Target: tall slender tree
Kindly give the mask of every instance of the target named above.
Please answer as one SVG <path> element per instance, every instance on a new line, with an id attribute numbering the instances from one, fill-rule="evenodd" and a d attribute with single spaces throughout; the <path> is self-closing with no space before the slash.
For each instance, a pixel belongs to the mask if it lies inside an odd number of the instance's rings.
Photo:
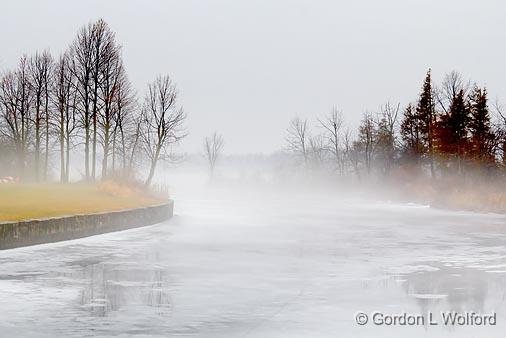
<path id="1" fill-rule="evenodd" d="M 491 122 L 488 105 L 487 92 L 486 88 L 482 89 L 475 85 L 469 97 L 469 104 L 470 116 L 469 120 L 470 142 L 470 156 L 475 160 L 481 162 L 486 162 L 490 163 L 495 161 L 493 151 L 494 139 L 494 135 L 492 131 Z"/>
<path id="2" fill-rule="evenodd" d="M 415 111 L 415 109 L 412 104 L 408 104 L 408 105 L 404 111 L 403 118 L 401 122 L 401 126 L 400 131 L 402 139 L 404 159 L 405 158 L 409 159 L 408 160 L 418 164 L 424 151 L 423 136 L 422 138 L 421 124 Z"/>
<path id="3" fill-rule="evenodd" d="M 26 179 L 26 171 L 31 131 L 31 123 L 32 119 L 31 112 L 33 101 L 33 93 L 30 81 L 28 58 L 24 56 L 19 61 L 18 68 L 14 71 L 7 72 L 0 81 L 0 101 L 3 107 L 2 114 L 7 128 L 3 133 L 11 141 L 15 148 L 17 167 L 17 173 L 21 179 Z"/>
<path id="4" fill-rule="evenodd" d="M 398 118 L 400 107 L 400 103 L 395 105 L 388 102 L 381 107 L 381 112 L 377 124 L 376 139 L 379 164 L 381 163 L 383 174 L 388 174 L 393 165 L 396 158 L 396 129 L 398 122 Z"/>
<path id="5" fill-rule="evenodd" d="M 113 137 L 114 142 L 113 147 L 113 171 L 116 157 L 116 154 L 121 157 L 121 169 L 123 177 L 128 177 L 128 162 L 129 144 L 131 144 L 135 151 L 137 134 L 135 131 L 137 126 L 135 121 L 136 115 L 137 103 L 135 97 L 135 93 L 124 69 L 122 65 L 117 85 L 115 104 L 114 124 Z"/>
<path id="6" fill-rule="evenodd" d="M 43 178 L 47 179 L 49 151 L 49 142 L 50 116 L 49 105 L 51 78 L 50 80 L 53 65 L 53 61 L 52 57 L 48 51 L 41 52 L 37 52 L 28 60 L 29 80 L 34 99 L 33 105 L 34 111 L 33 118 L 33 122 L 35 134 L 34 141 L 35 145 L 34 154 L 34 177 L 37 182 L 40 178 L 41 170 L 41 165 L 40 156 L 42 152 L 41 145 L 43 139 L 45 143 L 44 152 Z"/>
<path id="7" fill-rule="evenodd" d="M 90 151 L 91 129 L 92 105 L 93 94 L 91 91 L 91 86 L 93 66 L 93 50 L 92 48 L 93 40 L 92 31 L 94 26 L 90 23 L 79 30 L 77 35 L 70 48 L 71 69 L 76 81 L 75 87 L 77 95 L 76 106 L 80 114 L 80 122 L 84 131 L 84 151 L 85 173 L 85 179 L 90 180 Z"/>
<path id="8" fill-rule="evenodd" d="M 76 109 L 76 100 L 77 96 L 76 85 L 76 79 L 71 69 L 71 60 L 68 53 L 64 53 L 60 57 L 55 66 L 52 83 L 53 85 L 53 104 L 55 108 L 54 118 L 55 122 L 55 127 L 58 137 L 59 142 L 60 164 L 60 181 L 64 183 L 69 181 L 70 163 L 70 150 L 72 146 L 72 141 L 78 126 L 78 119 Z"/>
<path id="9" fill-rule="evenodd" d="M 461 89 L 454 98 L 449 109 L 448 113 L 443 114 L 439 120 L 437 126 L 438 148 L 439 152 L 447 159 L 453 160 L 457 160 L 457 169 L 459 173 L 463 171 L 462 160 L 466 155 L 466 151 L 468 148 L 468 134 L 469 110 L 464 95 L 464 91 Z"/>
<path id="10" fill-rule="evenodd" d="M 358 137 L 357 144 L 363 155 L 364 163 L 368 174 L 372 173 L 371 172 L 375 147 L 377 143 L 376 140 L 376 130 L 374 121 L 373 116 L 369 113 L 365 113 L 363 117 L 362 121 L 359 127 L 359 132 Z"/>
<path id="11" fill-rule="evenodd" d="M 215 132 L 211 135 L 213 136 L 205 137 L 204 142 L 204 153 L 208 163 L 209 167 L 210 177 L 212 178 L 214 175 L 215 168 L 218 160 L 221 155 L 223 148 L 224 144 L 223 137 Z"/>
<path id="12" fill-rule="evenodd" d="M 173 144 L 179 141 L 186 136 L 183 126 L 186 119 L 186 115 L 183 109 L 177 104 L 178 92 L 176 86 L 169 76 L 158 76 L 156 80 L 148 85 L 148 91 L 145 98 L 143 113 L 143 120 L 144 130 L 142 134 L 143 148 L 149 160 L 149 172 L 145 182 L 146 187 L 150 185 L 154 176 L 159 160 L 172 160 L 175 158 L 171 148 Z"/>
<path id="13" fill-rule="evenodd" d="M 286 139 L 288 146 L 288 150 L 294 154 L 302 159 L 306 168 L 310 167 L 309 166 L 309 141 L 310 137 L 307 124 L 307 120 L 302 120 L 297 117 L 292 119 L 288 128 L 286 132 Z"/>
<path id="14" fill-rule="evenodd" d="M 333 159 L 335 163 L 336 170 L 339 172 L 341 176 L 344 175 L 344 170 L 343 155 L 340 146 L 341 131 L 343 124 L 343 120 L 342 113 L 335 107 L 333 107 L 329 115 L 324 119 L 318 119 L 318 121 L 325 131 L 324 136 L 326 140 L 327 145 L 327 149 L 332 155 Z"/>
<path id="15" fill-rule="evenodd" d="M 436 119 L 431 74 L 431 69 L 429 69 L 426 75 L 420 96 L 416 108 L 416 114 L 420 124 L 419 130 L 420 130 L 424 146 L 424 154 L 428 159 L 430 169 L 431 177 L 435 179 L 434 156 L 434 128 Z"/>
<path id="16" fill-rule="evenodd" d="M 106 178 L 108 174 L 109 157 L 114 149 L 113 145 L 115 138 L 115 134 L 118 110 L 117 106 L 119 83 L 124 71 L 119 56 L 119 50 L 110 51 L 110 55 L 105 59 L 101 68 L 101 79 L 99 92 L 101 109 L 99 111 L 98 122 L 100 129 L 100 139 L 102 146 L 102 171 L 101 175 L 102 179 Z"/>
<path id="17" fill-rule="evenodd" d="M 110 108 L 108 103 L 99 101 L 112 101 L 111 97 L 104 97 L 100 87 L 104 87 L 104 82 L 108 82 L 105 86 L 110 87 L 113 81 L 110 77 L 114 77 L 111 70 L 113 66 L 118 63 L 119 54 L 115 39 L 115 35 L 104 20 L 100 19 L 91 24 L 90 32 L 91 34 L 91 50 L 92 59 L 91 76 L 90 85 L 91 99 L 92 139 L 92 150 L 91 177 L 92 181 L 96 178 L 97 146 L 99 134 L 99 124 L 100 114 Z M 111 111 L 107 111 L 108 116 Z M 108 154 L 104 155 L 107 159 Z"/>

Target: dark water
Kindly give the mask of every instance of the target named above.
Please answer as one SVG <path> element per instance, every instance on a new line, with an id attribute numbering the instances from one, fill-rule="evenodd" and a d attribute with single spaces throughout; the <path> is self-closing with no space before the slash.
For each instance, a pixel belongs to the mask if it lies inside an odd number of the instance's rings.
<path id="1" fill-rule="evenodd" d="M 66 242 L 0 252 L 0 337 L 355 337 L 503 337 L 506 327 L 505 291 L 506 287 L 506 217 L 435 210 L 422 206 L 348 200 L 322 195 L 292 195 L 210 191 L 195 198 L 182 193 L 176 200 L 176 216 L 168 222 L 149 227 Z M 399 326 L 356 325 L 354 316 L 357 311 L 371 312 L 422 314 L 444 310 L 486 312 L 496 312 L 497 325 L 493 326 Z"/>

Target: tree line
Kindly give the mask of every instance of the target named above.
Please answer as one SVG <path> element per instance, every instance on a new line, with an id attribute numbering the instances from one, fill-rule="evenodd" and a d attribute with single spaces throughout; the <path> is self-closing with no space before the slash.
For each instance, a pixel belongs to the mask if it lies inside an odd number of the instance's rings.
<path id="1" fill-rule="evenodd" d="M 384 103 L 377 113 L 365 113 L 356 132 L 345 129 L 342 114 L 336 107 L 324 118 L 317 119 L 318 133 L 311 132 L 308 121 L 296 118 L 291 121 L 286 134 L 287 149 L 298 157 L 306 169 L 329 169 L 336 172 L 341 176 L 352 175 L 358 178 L 373 176 L 394 176 L 404 171 L 428 176 L 434 179 L 442 177 L 457 176 L 465 178 L 468 174 L 478 174 L 488 177 L 503 174 L 506 163 L 506 114 L 497 102 L 491 110 L 486 89 L 463 79 L 462 75 L 454 71 L 446 75 L 440 86 L 434 85 L 430 69 L 426 75 L 418 99 L 402 108 L 400 104 Z"/>
<path id="2" fill-rule="evenodd" d="M 48 51 L 38 51 L 30 55 L 23 55 L 15 69 L 4 71 L 0 77 L 0 176 L 11 174 L 23 181 L 48 181 L 53 171 L 59 172 L 59 181 L 69 182 L 72 159 L 81 160 L 85 164 L 82 173 L 83 180 L 89 181 L 119 176 L 131 180 L 144 162 L 150 165 L 144 180 L 146 185 L 151 184 L 158 162 L 174 158 L 173 148 L 186 134 L 184 128 L 186 114 L 178 102 L 178 91 L 174 82 L 168 75 L 160 75 L 150 83 L 144 96 L 140 100 L 128 77 L 122 57 L 122 50 L 113 32 L 105 21 L 100 19 L 81 28 L 67 49 L 56 58 Z"/>

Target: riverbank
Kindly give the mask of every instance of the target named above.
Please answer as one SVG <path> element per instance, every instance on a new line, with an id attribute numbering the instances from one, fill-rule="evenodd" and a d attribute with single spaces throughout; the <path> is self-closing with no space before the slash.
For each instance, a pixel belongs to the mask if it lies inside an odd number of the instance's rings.
<path id="1" fill-rule="evenodd" d="M 146 226 L 151 225 L 165 221 L 172 217 L 173 213 L 173 200 L 168 200 L 161 204 L 117 211 L 112 211 L 97 213 L 72 215 L 70 216 L 28 220 L 16 222 L 0 222 L 0 250 L 16 248 L 26 246 L 56 242 L 80 238 L 117 231 Z"/>
<path id="2" fill-rule="evenodd" d="M 506 185 L 499 180 L 495 181 L 472 183 L 474 184 L 451 181 L 446 182 L 441 180 L 434 181 L 428 180 L 410 182 L 398 187 L 394 188 L 394 195 L 400 200 L 426 204 L 436 208 L 452 210 L 460 210 L 484 213 L 498 213 L 502 214 L 506 213 Z"/>
<path id="3" fill-rule="evenodd" d="M 60 217 L 79 214 L 88 214 L 115 211 L 143 207 L 160 204 L 166 201 L 167 197 L 156 196 L 148 191 L 138 187 L 109 181 L 92 184 L 81 183 L 63 184 L 0 184 L 0 222 L 47 218 L 52 217 Z"/>

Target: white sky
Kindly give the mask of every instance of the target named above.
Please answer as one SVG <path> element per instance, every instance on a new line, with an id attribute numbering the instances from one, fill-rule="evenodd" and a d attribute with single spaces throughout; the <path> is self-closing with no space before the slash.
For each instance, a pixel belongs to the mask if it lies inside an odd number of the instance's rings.
<path id="1" fill-rule="evenodd" d="M 295 115 L 312 118 L 327 113 L 334 104 L 341 108 L 348 123 L 354 128 L 365 110 L 373 111 L 388 99 L 404 104 L 414 99 L 419 91 L 427 68 L 432 67 L 436 81 L 453 68 L 481 84 L 486 84 L 492 97 L 506 98 L 506 5 L 500 0 L 465 1 L 449 0 L 356 0 L 352 1 L 296 0 L 205 1 L 201 0 L 130 1 L 126 0 L 77 1 L 3 0 L 0 6 L 0 69 L 14 67 L 21 54 L 48 48 L 56 55 L 70 43 L 79 27 L 100 17 L 104 18 L 116 33 L 119 43 L 123 45 L 125 63 L 132 81 L 142 95 L 146 86 L 158 73 L 168 73 L 174 78 L 181 92 L 181 102 L 188 113 L 189 137 L 183 142 L 183 150 L 191 152 L 200 151 L 203 137 L 217 129 L 225 137 L 227 153 L 276 151 L 284 146 L 284 132 L 289 121 Z"/>

